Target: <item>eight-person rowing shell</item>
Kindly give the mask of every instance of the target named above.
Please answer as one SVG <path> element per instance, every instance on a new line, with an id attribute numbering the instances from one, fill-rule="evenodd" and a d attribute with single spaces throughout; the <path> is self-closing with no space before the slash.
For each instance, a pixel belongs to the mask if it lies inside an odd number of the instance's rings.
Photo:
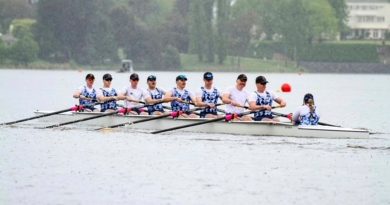
<path id="1" fill-rule="evenodd" d="M 125 100 L 125 107 L 130 110 L 125 114 L 140 115 L 160 115 L 166 113 L 162 103 L 171 102 L 171 111 L 180 111 L 180 117 L 189 118 L 196 118 L 198 117 L 194 111 L 189 108 L 192 105 L 203 108 L 198 115 L 202 118 L 214 118 L 219 117 L 218 113 L 217 104 L 220 98 L 225 105 L 225 110 L 223 114 L 233 114 L 234 120 L 245 121 L 273 121 L 278 122 L 279 120 L 273 116 L 272 109 L 273 102 L 279 103 L 279 107 L 286 107 L 286 101 L 266 89 L 267 79 L 263 76 L 256 77 L 256 91 L 249 94 L 245 89 L 248 77 L 244 74 L 241 74 L 237 77 L 235 86 L 229 88 L 222 94 L 218 89 L 213 86 L 214 75 L 210 72 L 205 72 L 203 76 L 204 85 L 197 91 L 195 97 L 186 87 L 187 77 L 179 74 L 176 78 L 176 87 L 167 92 L 156 86 L 156 76 L 150 75 L 147 79 L 148 88 L 144 90 L 138 87 L 139 78 L 138 74 L 134 73 L 130 75 L 130 85 L 126 87 L 119 93 L 111 87 L 112 75 L 107 73 L 103 77 L 103 87 L 97 90 L 93 87 L 94 79 L 93 73 L 86 76 L 86 85 L 79 88 L 73 95 L 75 98 L 79 98 L 79 103 L 85 107 L 85 111 L 100 111 L 90 104 L 97 101 L 102 102 L 100 112 L 108 112 L 117 111 L 117 100 Z M 297 124 L 314 125 L 318 122 L 319 116 L 315 109 L 313 97 L 311 94 L 307 94 L 304 99 L 304 104 L 294 115 L 293 123 Z M 248 109 L 254 112 L 254 116 L 245 115 L 241 116 L 239 115 Z M 250 107 L 246 106 L 247 102 Z"/>

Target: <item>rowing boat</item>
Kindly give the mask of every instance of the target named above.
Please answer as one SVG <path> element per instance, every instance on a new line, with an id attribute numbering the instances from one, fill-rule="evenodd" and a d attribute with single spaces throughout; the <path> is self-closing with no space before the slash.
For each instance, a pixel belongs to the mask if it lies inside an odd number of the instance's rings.
<path id="1" fill-rule="evenodd" d="M 271 123 L 269 122 L 246 122 L 238 121 L 230 122 L 220 121 L 182 129 L 180 131 L 192 132 L 243 135 L 268 136 L 308 137 L 309 138 L 368 138 L 370 133 L 366 130 L 349 128 L 325 126 L 295 126 L 288 122 Z M 168 117 L 123 127 L 127 129 L 160 130 L 202 121 L 209 119 L 174 119 Z M 128 115 L 114 115 L 93 120 L 81 122 L 75 125 L 79 127 L 105 127 L 110 125 L 134 121 L 152 117 L 154 116 Z M 39 121 L 43 123 L 53 124 L 86 118 L 102 114 L 101 113 L 75 112 L 67 112 L 40 119 Z M 36 111 L 35 114 L 38 115 L 49 113 L 51 111 Z"/>

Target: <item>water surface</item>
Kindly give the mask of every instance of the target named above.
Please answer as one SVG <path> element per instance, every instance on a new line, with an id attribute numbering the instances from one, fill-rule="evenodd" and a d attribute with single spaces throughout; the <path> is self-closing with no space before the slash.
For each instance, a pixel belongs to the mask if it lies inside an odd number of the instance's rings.
<path id="1" fill-rule="evenodd" d="M 390 204 L 390 134 L 373 135 L 368 139 L 303 139 L 284 137 L 263 137 L 173 132 L 159 135 L 119 130 L 108 132 L 94 132 L 83 129 L 59 129 L 46 130 L 34 129 L 32 124 L 0 128 L 0 204 L 239 204 Z M 386 117 L 390 112 L 389 105 L 390 75 L 280 74 L 264 74 L 270 82 L 268 89 L 276 92 L 282 83 L 289 82 L 293 89 L 291 93 L 276 93 L 287 100 L 288 106 L 277 111 L 284 113 L 292 112 L 301 102 L 305 92 L 312 92 L 322 115 L 321 121 L 351 127 L 364 127 L 376 132 L 390 133 L 390 124 Z M 4 122 L 31 116 L 34 110 L 60 110 L 74 105 L 77 101 L 71 98 L 73 91 L 83 83 L 86 72 L 62 71 L 0 70 L 2 95 L 0 101 L 0 121 Z M 159 85 L 166 89 L 173 88 L 177 72 L 140 72 L 140 85 L 145 86 L 146 77 L 150 74 L 156 75 Z M 215 73 L 215 85 L 222 90 L 233 85 L 239 73 Z M 201 84 L 202 73 L 185 73 L 189 79 L 188 88 L 195 91 Z M 128 85 L 129 74 L 114 74 L 113 87 L 120 88 Z M 249 74 L 248 91 L 254 91 L 254 78 L 259 74 Z M 95 72 L 97 88 L 102 85 L 101 78 L 105 72 Z"/>

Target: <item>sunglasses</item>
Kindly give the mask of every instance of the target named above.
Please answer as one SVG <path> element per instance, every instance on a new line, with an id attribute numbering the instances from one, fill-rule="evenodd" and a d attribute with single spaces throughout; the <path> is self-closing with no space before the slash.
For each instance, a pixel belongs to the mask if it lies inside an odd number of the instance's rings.
<path id="1" fill-rule="evenodd" d="M 112 78 L 108 78 L 103 80 L 111 82 L 112 80 Z"/>

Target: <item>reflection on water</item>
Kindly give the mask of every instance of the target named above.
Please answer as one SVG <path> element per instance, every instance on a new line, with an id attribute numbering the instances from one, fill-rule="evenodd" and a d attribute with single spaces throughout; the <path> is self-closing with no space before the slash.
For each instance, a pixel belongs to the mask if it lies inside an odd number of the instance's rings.
<path id="1" fill-rule="evenodd" d="M 37 124 L 26 124 L 0 128 L 0 204 L 109 204 L 236 204 L 242 202 L 246 204 L 385 204 L 390 203 L 390 134 L 373 135 L 370 139 L 323 139 L 245 136 L 173 132 L 161 135 L 154 135 L 131 130 L 119 129 L 108 132 L 99 132 L 67 127 L 45 130 L 33 129 Z M 321 108 L 322 121 L 352 127 L 364 127 L 377 132 L 390 133 L 390 125 L 387 119 L 389 95 L 389 75 L 360 75 L 268 74 L 269 89 L 276 91 L 283 82 L 289 82 L 294 90 L 290 94 L 278 93 L 288 101 L 288 107 L 277 111 L 285 113 L 290 112 L 301 103 L 303 94 L 311 91 L 315 96 L 317 105 Z M 72 93 L 83 81 L 85 74 L 72 71 L 20 71 L 0 70 L 2 93 L 0 103 L 0 122 L 8 121 L 31 116 L 34 109 L 59 110 L 77 103 L 71 97 Z M 233 84 L 238 73 L 216 73 L 215 82 L 218 87 L 225 88 Z M 166 72 L 154 72 L 160 85 L 166 89 L 173 87 L 176 73 Z M 200 85 L 203 73 L 188 73 L 188 87 L 194 91 Z M 114 74 L 114 86 L 120 88 L 128 84 L 128 74 Z M 255 90 L 253 81 L 257 74 L 249 74 L 248 90 Z M 140 83 L 144 83 L 146 76 L 152 72 L 140 72 Z M 94 72 L 99 80 L 105 72 Z M 99 87 L 102 83 L 97 79 L 96 83 Z"/>

